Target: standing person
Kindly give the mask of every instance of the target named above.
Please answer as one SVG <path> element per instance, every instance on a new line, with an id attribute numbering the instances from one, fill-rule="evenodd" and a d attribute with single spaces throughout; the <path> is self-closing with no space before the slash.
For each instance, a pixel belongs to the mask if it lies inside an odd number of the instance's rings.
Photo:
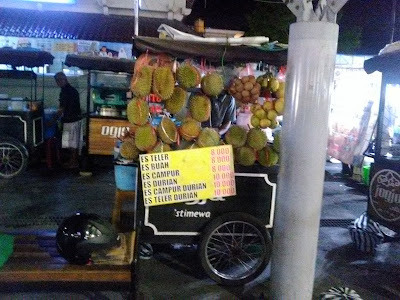
<path id="1" fill-rule="evenodd" d="M 54 77 L 57 84 L 61 89 L 59 100 L 59 109 L 57 115 L 61 117 L 62 129 L 62 142 L 61 148 L 68 149 L 69 154 L 66 161 L 62 166 L 69 169 L 78 168 L 79 166 L 78 155 L 81 148 L 82 140 L 81 113 L 79 92 L 75 88 L 71 86 L 67 79 L 66 75 L 62 72 L 57 72 Z"/>
<path id="2" fill-rule="evenodd" d="M 215 129 L 220 135 L 222 137 L 236 120 L 236 106 L 234 97 L 228 94 L 226 90 L 223 90 L 218 96 L 214 97 L 210 97 L 211 103 L 211 114 L 210 119 L 202 123 L 202 127 L 211 127 Z"/>

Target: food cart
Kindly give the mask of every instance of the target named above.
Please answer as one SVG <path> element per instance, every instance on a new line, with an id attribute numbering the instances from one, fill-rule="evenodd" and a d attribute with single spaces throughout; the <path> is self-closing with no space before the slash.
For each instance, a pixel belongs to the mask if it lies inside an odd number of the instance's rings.
<path id="1" fill-rule="evenodd" d="M 368 74 L 378 71 L 382 73 L 381 95 L 380 100 L 376 134 L 374 146 L 369 149 L 372 153 L 365 153 L 375 159 L 371 167 L 369 181 L 368 203 L 367 212 L 355 221 L 353 232 L 357 229 L 362 231 L 364 234 L 353 236 L 353 240 L 362 251 L 369 252 L 374 252 L 375 245 L 385 242 L 399 241 L 400 225 L 400 107 L 399 103 L 400 91 L 400 51 L 383 53 L 365 61 L 364 68 Z M 392 232 L 382 230 L 384 226 Z"/>
<path id="2" fill-rule="evenodd" d="M 86 133 L 85 137 L 86 151 L 88 155 L 112 155 L 114 150 L 115 138 L 119 137 L 129 130 L 131 124 L 127 121 L 126 112 L 126 103 L 129 98 L 129 93 L 130 79 L 134 69 L 134 61 L 129 59 L 118 59 L 114 58 L 76 55 L 71 54 L 66 57 L 65 64 L 70 67 L 74 66 L 87 71 L 87 91 L 86 114 Z"/>
<path id="3" fill-rule="evenodd" d="M 234 171 L 232 171 L 235 190 L 235 194 L 226 196 L 217 196 L 189 201 L 174 201 L 183 189 L 179 182 L 189 180 L 182 173 L 175 184 L 154 180 L 158 171 L 163 171 L 162 166 L 153 173 L 149 174 L 146 164 L 142 161 L 137 165 L 136 216 L 137 233 L 139 242 L 156 243 L 194 243 L 198 245 L 199 258 L 204 270 L 210 278 L 221 284 L 230 285 L 242 285 L 254 279 L 264 270 L 270 259 L 272 246 L 271 233 L 273 226 L 278 166 L 266 167 L 259 165 L 245 166 L 232 162 Z M 175 41 L 143 37 L 134 37 L 134 48 L 137 53 L 166 54 L 179 59 L 203 59 L 216 65 L 223 65 L 227 63 L 238 63 L 261 62 L 280 66 L 286 63 L 287 51 L 266 52 L 254 47 L 203 44 L 199 42 Z M 207 165 L 207 161 L 196 161 L 201 155 L 201 148 L 192 150 L 174 151 L 168 156 L 182 155 L 178 152 L 188 152 L 187 156 L 182 162 L 179 172 L 184 173 L 183 169 L 188 168 L 188 177 L 192 177 L 198 165 Z M 166 202 L 159 205 L 145 205 L 149 195 L 156 193 L 158 184 L 165 185 L 172 193 L 159 201 Z M 194 163 L 187 163 L 191 156 L 197 157 Z M 220 175 L 211 172 L 214 179 Z M 147 154 L 151 157 L 157 154 Z"/>
<path id="4" fill-rule="evenodd" d="M 28 50 L 23 50 L 7 48 L 0 48 L 0 64 L 4 64 L 12 66 L 12 70 L 0 70 L 0 80 L 23 80 L 29 82 L 31 87 L 30 91 L 30 95 L 19 95 L 19 97 L 11 97 L 6 93 L 1 93 L 0 98 L 0 150 L 2 154 L 0 161 L 0 178 L 11 178 L 23 172 L 27 166 L 28 162 L 28 157 L 33 154 L 44 141 L 43 132 L 44 107 L 43 106 L 43 94 L 41 101 L 37 97 L 37 74 L 30 70 L 16 70 L 16 67 L 23 66 L 30 68 L 42 66 L 53 63 L 53 56 L 49 53 L 44 51 Z"/>

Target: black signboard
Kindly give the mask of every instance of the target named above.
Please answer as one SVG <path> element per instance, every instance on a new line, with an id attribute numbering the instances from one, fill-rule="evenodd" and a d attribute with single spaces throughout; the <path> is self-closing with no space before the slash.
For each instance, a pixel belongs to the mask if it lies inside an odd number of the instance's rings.
<path id="1" fill-rule="evenodd" d="M 140 208 L 139 215 L 143 215 L 142 225 L 144 226 L 142 235 L 142 239 L 154 242 L 173 241 L 180 241 L 184 237 L 198 237 L 210 221 L 223 214 L 233 212 L 239 212 L 249 214 L 255 217 L 263 223 L 268 228 L 272 228 L 273 224 L 273 217 L 276 192 L 276 186 L 277 176 L 276 172 L 269 173 L 240 173 L 236 171 L 235 176 L 237 194 L 235 196 L 221 197 L 211 199 L 194 201 L 182 203 L 175 203 L 158 206 L 143 207 L 143 201 L 140 174 L 138 177 L 139 181 L 137 185 L 138 204 Z"/>
<path id="2" fill-rule="evenodd" d="M 371 171 L 371 179 L 368 197 L 368 215 L 375 221 L 391 229 L 396 231 L 400 230 L 400 166 L 398 161 L 384 160 L 378 160 L 373 165 Z"/>

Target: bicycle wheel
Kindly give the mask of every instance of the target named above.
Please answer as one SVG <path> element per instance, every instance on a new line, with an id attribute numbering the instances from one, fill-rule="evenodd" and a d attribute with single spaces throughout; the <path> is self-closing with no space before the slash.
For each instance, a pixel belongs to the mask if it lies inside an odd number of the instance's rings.
<path id="1" fill-rule="evenodd" d="M 202 266 L 206 273 L 215 281 L 221 284 L 228 285 L 242 285 L 251 281 L 261 274 L 270 260 L 272 245 L 271 238 L 264 225 L 255 218 L 249 215 L 242 213 L 232 213 L 230 214 L 222 215 L 211 222 L 204 232 L 200 246 L 199 253 Z"/>
<path id="2" fill-rule="evenodd" d="M 21 173 L 26 169 L 28 162 L 28 152 L 23 144 L 16 139 L 8 137 L 2 137 L 0 140 L 0 178 L 11 178 Z"/>

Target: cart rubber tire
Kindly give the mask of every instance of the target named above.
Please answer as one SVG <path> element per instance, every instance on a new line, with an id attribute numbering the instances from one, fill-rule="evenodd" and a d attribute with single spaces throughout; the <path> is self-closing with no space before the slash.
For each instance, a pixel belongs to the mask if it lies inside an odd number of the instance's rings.
<path id="1" fill-rule="evenodd" d="M 16 176 L 24 172 L 27 167 L 28 163 L 28 152 L 25 146 L 18 140 L 12 137 L 5 137 L 3 135 L 0 139 L 0 178 L 8 179 Z"/>
<path id="2" fill-rule="evenodd" d="M 244 213 L 230 213 L 218 217 L 212 221 L 206 228 L 203 233 L 199 249 L 200 260 L 203 268 L 207 275 L 219 284 L 228 285 L 243 285 L 251 281 L 260 275 L 265 269 L 269 262 L 272 250 L 272 243 L 269 233 L 264 225 L 259 220 L 252 216 Z"/>

